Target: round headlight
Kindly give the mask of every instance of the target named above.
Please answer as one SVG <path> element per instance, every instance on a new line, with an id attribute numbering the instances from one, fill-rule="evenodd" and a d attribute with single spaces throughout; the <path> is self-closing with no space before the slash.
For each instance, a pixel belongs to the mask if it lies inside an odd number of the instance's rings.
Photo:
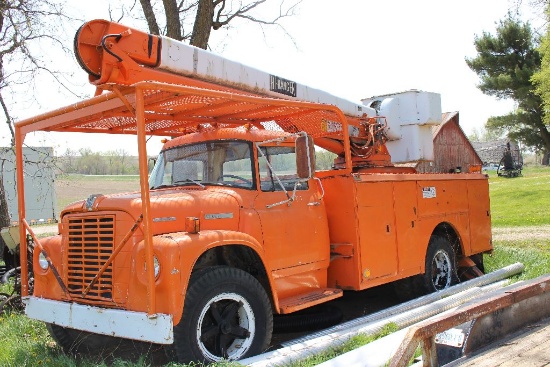
<path id="1" fill-rule="evenodd" d="M 46 257 L 43 252 L 40 252 L 38 259 L 38 263 L 41 269 L 46 270 L 48 269 L 49 265 L 47 260 Z"/>
<path id="2" fill-rule="evenodd" d="M 154 277 L 157 278 L 160 273 L 160 263 L 157 257 L 155 256 L 153 256 L 154 273 Z M 145 271 L 147 271 L 147 265 L 145 262 L 144 267 Z"/>
<path id="3" fill-rule="evenodd" d="M 155 278 L 157 278 L 160 272 L 160 263 L 157 257 L 155 255 L 153 259 L 154 263 L 154 274 Z"/>

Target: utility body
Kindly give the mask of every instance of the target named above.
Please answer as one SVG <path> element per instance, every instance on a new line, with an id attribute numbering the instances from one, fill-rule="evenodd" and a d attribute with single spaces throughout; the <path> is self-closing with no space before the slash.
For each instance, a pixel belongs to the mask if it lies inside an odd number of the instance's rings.
<path id="1" fill-rule="evenodd" d="M 52 336 L 68 353 L 110 344 L 113 336 L 173 346 L 179 361 L 237 359 L 263 352 L 270 344 L 274 314 L 288 314 L 341 297 L 344 290 L 360 290 L 391 282 L 404 293 L 421 294 L 446 288 L 456 282 L 462 274 L 480 273 L 482 254 L 492 251 L 488 181 L 480 171 L 427 175 L 393 163 L 433 158 L 430 128 L 442 119 L 438 94 L 413 91 L 352 102 L 246 66 L 167 38 L 152 35 L 114 23 L 96 19 L 83 25 L 75 37 L 75 54 L 97 90 L 96 97 L 16 123 L 20 236 L 31 240 L 21 244 L 22 290 L 28 316 L 46 322 Z M 60 215 L 58 235 L 38 240 L 25 219 L 21 148 L 26 134 L 39 130 L 137 135 L 140 169 L 140 192 L 93 196 L 67 206 Z M 151 172 L 145 144 L 148 135 L 168 136 Z M 333 159 L 329 167 L 321 167 L 314 157 L 322 152 Z M 29 286 L 29 274 L 33 275 L 33 288 Z"/>

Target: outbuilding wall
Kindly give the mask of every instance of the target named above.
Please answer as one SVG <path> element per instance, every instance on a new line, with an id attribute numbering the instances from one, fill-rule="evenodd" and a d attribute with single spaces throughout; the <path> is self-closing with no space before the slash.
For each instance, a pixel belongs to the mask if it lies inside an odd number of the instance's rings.
<path id="1" fill-rule="evenodd" d="M 459 124 L 459 116 L 458 112 L 449 112 L 442 115 L 442 123 L 433 128 L 434 158 L 434 162 L 423 161 L 419 162 L 416 168 L 418 172 L 425 172 L 442 173 L 453 172 L 460 170 L 467 173 L 472 166 L 481 166 L 482 162 L 472 145 Z"/>

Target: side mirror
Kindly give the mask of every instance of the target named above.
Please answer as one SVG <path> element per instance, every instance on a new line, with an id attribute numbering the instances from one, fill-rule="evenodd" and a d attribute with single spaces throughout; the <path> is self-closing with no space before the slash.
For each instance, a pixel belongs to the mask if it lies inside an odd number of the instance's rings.
<path id="1" fill-rule="evenodd" d="M 304 136 L 299 136 L 296 140 L 295 145 L 297 174 L 300 179 L 306 179 L 314 177 L 315 165 L 315 152 L 313 138 L 310 136 L 306 135 Z"/>

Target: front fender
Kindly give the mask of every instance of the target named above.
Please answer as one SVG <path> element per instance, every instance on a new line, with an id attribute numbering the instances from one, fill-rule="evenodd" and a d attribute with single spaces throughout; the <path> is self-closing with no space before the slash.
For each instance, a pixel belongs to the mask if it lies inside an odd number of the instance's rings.
<path id="1" fill-rule="evenodd" d="M 51 268 L 44 270 L 39 266 L 38 260 L 40 252 L 36 246 L 33 255 L 34 286 L 33 295 L 37 297 L 58 300 L 68 300 L 68 297 L 62 289 Z M 63 274 L 62 262 L 63 256 L 61 249 L 62 239 L 61 234 L 49 237 L 39 239 L 41 245 L 49 256 L 52 263 L 60 274 Z M 65 283 L 66 286 L 66 279 L 63 279 Z"/>
<path id="2" fill-rule="evenodd" d="M 186 232 L 179 232 L 169 233 L 153 237 L 153 251 L 160 264 L 160 271 L 155 283 L 156 299 L 156 311 L 173 315 L 175 325 L 181 318 L 186 292 L 193 269 L 197 261 L 204 252 L 216 247 L 232 245 L 239 245 L 251 248 L 261 260 L 266 270 L 270 285 L 273 290 L 273 282 L 270 269 L 266 268 L 265 254 L 263 248 L 257 240 L 251 236 L 241 232 L 226 230 L 204 230 L 196 234 L 190 234 Z M 147 290 L 145 263 L 145 245 L 142 240 L 134 249 L 132 267 L 138 281 L 130 283 L 130 296 L 128 302 L 129 309 L 140 310 L 146 310 Z"/>

